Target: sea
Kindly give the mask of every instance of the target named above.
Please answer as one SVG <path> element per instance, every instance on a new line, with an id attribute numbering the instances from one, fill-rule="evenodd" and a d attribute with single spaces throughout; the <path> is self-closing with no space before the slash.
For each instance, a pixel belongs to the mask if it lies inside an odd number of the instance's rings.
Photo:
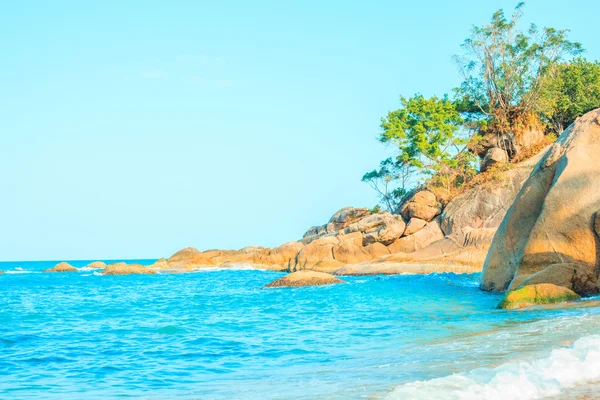
<path id="1" fill-rule="evenodd" d="M 566 308 L 550 307 L 513 311 L 495 309 L 503 295 L 479 291 L 480 274 L 447 274 L 343 277 L 347 284 L 315 287 L 266 289 L 262 287 L 285 273 L 240 268 L 226 269 L 216 268 L 181 274 L 101 276 L 97 270 L 82 269 L 73 273 L 41 273 L 58 262 L 0 262 L 0 330 L 0 399 L 390 399 L 523 399 L 567 398 L 568 394 L 584 390 L 600 382 L 600 307 L 594 307 L 599 299 L 583 300 Z M 74 266 L 82 268 L 91 261 L 69 261 Z M 156 260 L 127 260 L 148 265 Z"/>

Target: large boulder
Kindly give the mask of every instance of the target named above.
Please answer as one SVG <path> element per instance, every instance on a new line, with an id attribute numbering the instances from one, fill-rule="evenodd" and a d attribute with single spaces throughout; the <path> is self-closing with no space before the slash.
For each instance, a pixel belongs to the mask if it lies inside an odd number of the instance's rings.
<path id="1" fill-rule="evenodd" d="M 298 271 L 289 274 L 266 285 L 265 288 L 288 287 L 292 287 L 315 286 L 345 283 L 345 282 L 329 274 L 315 271 Z"/>
<path id="2" fill-rule="evenodd" d="M 341 235 L 337 237 L 340 242 L 332 248 L 333 258 L 343 264 L 354 264 L 373 258 L 362 245 L 363 239 L 361 232 L 356 232 L 348 235 Z"/>
<path id="3" fill-rule="evenodd" d="M 550 283 L 559 286 L 565 287 L 581 295 L 591 295 L 600 292 L 594 266 L 589 265 L 582 263 L 562 263 L 551 265 L 544 269 L 532 275 L 517 275 L 512 281 L 509 290 L 513 290 L 525 286 L 546 283 Z"/>
<path id="4" fill-rule="evenodd" d="M 52 268 L 44 270 L 43 272 L 76 272 L 79 270 L 66 262 L 62 262 L 57 264 Z"/>
<path id="5" fill-rule="evenodd" d="M 482 173 L 486 171 L 493 166 L 500 164 L 506 164 L 509 160 L 507 152 L 503 149 L 497 147 L 493 147 L 488 150 L 483 159 L 481 163 L 480 169 Z"/>
<path id="6" fill-rule="evenodd" d="M 308 244 L 299 251 L 296 257 L 296 262 L 294 266 L 290 268 L 291 271 L 309 269 L 317 263 L 324 260 L 333 260 L 333 248 L 340 243 L 339 242 L 338 238 L 333 236 L 324 236 Z"/>
<path id="7" fill-rule="evenodd" d="M 441 212 L 441 208 L 437 202 L 436 197 L 432 192 L 423 190 L 416 193 L 401 209 L 400 214 L 407 220 L 414 218 L 422 219 L 428 222 L 430 221 Z"/>
<path id="8" fill-rule="evenodd" d="M 390 253 L 411 253 L 428 246 L 435 242 L 444 239 L 444 234 L 440 226 L 440 219 L 439 217 L 428 223 L 424 228 L 409 236 L 405 236 L 399 239 L 398 239 L 388 246 Z"/>
<path id="9" fill-rule="evenodd" d="M 508 293 L 503 300 L 499 303 L 498 308 L 503 309 L 517 309 L 536 305 L 540 305 L 558 303 L 575 300 L 579 299 L 580 296 L 568 288 L 551 284 L 544 283 L 540 284 L 529 285 Z"/>
<path id="10" fill-rule="evenodd" d="M 595 218 L 600 208 L 600 164 L 597 159 L 600 152 L 600 108 L 583 116 L 561 134 L 558 140 L 537 164 L 506 215 L 493 240 L 484 265 L 481 288 L 490 291 L 505 291 L 515 277 L 530 276 L 554 264 L 579 263 L 593 266 L 593 274 L 597 279 L 599 239 L 595 230 Z"/>
<path id="11" fill-rule="evenodd" d="M 428 222 L 422 219 L 418 218 L 411 218 L 406 227 L 406 229 L 404 233 L 404 236 L 409 236 L 419 231 L 426 226 Z"/>

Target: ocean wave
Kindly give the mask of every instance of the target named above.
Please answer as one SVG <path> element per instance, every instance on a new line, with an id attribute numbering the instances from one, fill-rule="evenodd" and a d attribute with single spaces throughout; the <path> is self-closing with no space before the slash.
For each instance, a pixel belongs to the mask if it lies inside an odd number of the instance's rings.
<path id="1" fill-rule="evenodd" d="M 425 381 L 416 381 L 397 386 L 393 392 L 388 395 L 387 400 L 405 399 L 452 400 L 477 400 L 481 399 L 498 400 L 532 400 L 561 395 L 565 390 L 600 379 L 600 335 L 592 335 L 580 338 L 569 347 L 554 349 L 549 356 L 529 361 L 507 363 L 492 369 L 478 369 L 473 371 Z"/>
<path id="2" fill-rule="evenodd" d="M 16 269 L 10 270 L 5 271 L 6 274 L 34 274 L 42 272 L 40 271 L 34 271 L 24 270 L 23 268 L 17 267 Z"/>

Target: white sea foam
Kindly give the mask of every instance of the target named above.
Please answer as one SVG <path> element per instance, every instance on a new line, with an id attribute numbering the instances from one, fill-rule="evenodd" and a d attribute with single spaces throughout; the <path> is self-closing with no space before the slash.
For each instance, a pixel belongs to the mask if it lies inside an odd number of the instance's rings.
<path id="1" fill-rule="evenodd" d="M 458 400 L 531 400 L 560 395 L 564 390 L 600 379 L 600 335 L 592 335 L 580 338 L 572 346 L 553 350 L 549 356 L 530 361 L 507 363 L 493 369 L 479 369 L 432 380 L 412 382 L 398 386 L 387 398 L 391 400 L 399 399 Z"/>
<path id="2" fill-rule="evenodd" d="M 25 270 L 22 268 L 18 267 L 13 270 L 8 270 L 4 272 L 7 274 L 26 274 L 39 273 L 42 271 L 31 271 Z"/>

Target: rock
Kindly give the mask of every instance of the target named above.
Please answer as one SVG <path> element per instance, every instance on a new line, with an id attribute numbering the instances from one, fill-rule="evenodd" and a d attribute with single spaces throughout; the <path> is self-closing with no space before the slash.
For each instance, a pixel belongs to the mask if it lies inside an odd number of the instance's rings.
<path id="1" fill-rule="evenodd" d="M 525 162 L 517 164 L 510 170 L 502 172 L 496 180 L 481 184 L 452 199 L 446 206 L 443 212 L 441 226 L 446 236 L 456 234 L 462 235 L 470 229 L 489 228 L 498 228 L 511 205 L 514 201 L 523 185 L 530 175 L 535 164 L 542 158 L 546 151 L 545 148 L 542 152 Z"/>
<path id="2" fill-rule="evenodd" d="M 324 225 L 312 227 L 305 233 L 300 241 L 305 244 L 308 244 L 322 236 L 327 235 L 336 234 L 337 232 L 346 228 L 350 225 L 371 214 L 366 208 L 344 207 L 333 214 L 328 223 Z"/>
<path id="3" fill-rule="evenodd" d="M 1 270 L 0 271 L 0 275 L 3 274 L 5 273 Z"/>
<path id="4" fill-rule="evenodd" d="M 491 167 L 498 164 L 506 164 L 509 160 L 508 155 L 506 151 L 502 149 L 497 147 L 493 147 L 488 150 L 483 159 L 481 163 L 480 170 L 481 172 L 485 172 Z"/>
<path id="5" fill-rule="evenodd" d="M 336 237 L 330 236 L 324 236 L 312 242 L 301 249 L 296 256 L 296 264 L 292 270 L 298 270 L 309 269 L 317 263 L 317 262 L 325 260 L 333 260 L 333 248 L 340 243 Z"/>
<path id="6" fill-rule="evenodd" d="M 96 261 L 86 265 L 86 268 L 91 269 L 102 269 L 106 268 L 107 264 L 101 261 Z"/>
<path id="7" fill-rule="evenodd" d="M 426 226 L 428 222 L 422 219 L 418 218 L 411 218 L 406 227 L 406 229 L 404 233 L 404 236 L 409 236 L 417 232 Z"/>
<path id="8" fill-rule="evenodd" d="M 156 274 L 156 271 L 144 266 L 137 264 L 116 263 L 108 265 L 102 272 L 101 275 L 120 275 L 143 274 Z"/>
<path id="9" fill-rule="evenodd" d="M 296 257 L 300 251 L 300 250 L 304 248 L 304 244 L 297 242 L 288 242 L 278 247 L 271 249 L 264 259 L 265 263 L 274 265 L 278 265 L 285 269 L 289 268 L 292 265 L 296 263 Z"/>
<path id="10" fill-rule="evenodd" d="M 559 286 L 565 287 L 582 296 L 592 295 L 600 292 L 598 285 L 598 280 L 595 274 L 595 267 L 581 263 L 562 263 L 560 264 L 554 264 L 532 275 L 520 275 L 514 278 L 509 289 L 509 290 L 518 289 L 525 286 L 546 283 L 550 283 Z"/>
<path id="11" fill-rule="evenodd" d="M 289 274 L 266 285 L 265 288 L 288 287 L 294 287 L 313 286 L 345 283 L 345 282 L 329 274 L 312 271 L 298 271 Z"/>
<path id="12" fill-rule="evenodd" d="M 372 258 L 376 258 L 388 255 L 390 254 L 388 247 L 381 243 L 377 242 L 375 242 L 364 247 L 364 251 L 368 253 Z"/>
<path id="13" fill-rule="evenodd" d="M 405 236 L 397 240 L 388 246 L 390 253 L 410 253 L 428 246 L 437 241 L 444 239 L 444 235 L 440 225 L 440 219 L 439 217 L 430 222 L 423 228 L 417 232 L 409 236 Z"/>
<path id="14" fill-rule="evenodd" d="M 319 272 L 330 273 L 344 266 L 346 264 L 341 262 L 334 259 L 326 259 L 328 260 L 323 260 L 319 261 L 313 265 L 310 269 L 310 270 Z"/>
<path id="15" fill-rule="evenodd" d="M 508 293 L 498 306 L 501 309 L 517 309 L 537 305 L 550 304 L 564 302 L 579 299 L 579 295 L 567 288 L 547 283 L 529 285 Z"/>
<path id="16" fill-rule="evenodd" d="M 384 218 L 384 222 L 382 226 L 378 229 L 377 234 L 377 241 L 386 245 L 390 244 L 401 237 L 405 234 L 406 226 L 405 222 L 403 221 L 401 217 L 389 215 L 390 217 Z"/>
<path id="17" fill-rule="evenodd" d="M 368 252 L 366 252 L 362 245 L 362 236 L 358 231 L 356 233 L 344 236 L 338 236 L 341 242 L 334 246 L 332 250 L 333 258 L 337 261 L 343 264 L 353 264 L 373 258 Z"/>
<path id="18" fill-rule="evenodd" d="M 149 268 L 154 269 L 161 270 L 165 269 L 169 269 L 169 265 L 168 261 L 164 258 L 161 258 L 151 265 L 150 264 Z"/>
<path id="19" fill-rule="evenodd" d="M 202 252 L 192 247 L 187 247 L 177 252 L 167 259 L 170 263 L 193 259 L 202 256 Z"/>
<path id="20" fill-rule="evenodd" d="M 414 218 L 422 219 L 428 222 L 441 212 L 441 209 L 437 203 L 435 195 L 431 192 L 427 191 L 419 191 L 402 207 L 400 214 L 407 220 Z"/>
<path id="21" fill-rule="evenodd" d="M 335 213 L 333 215 L 329 221 L 329 223 L 342 224 L 349 224 L 349 223 L 360 219 L 364 217 L 369 215 L 371 213 L 365 208 L 346 207 L 341 209 Z"/>
<path id="22" fill-rule="evenodd" d="M 512 160 L 526 150 L 539 145 L 544 141 L 544 128 L 535 123 L 527 129 L 523 129 L 517 134 L 511 132 L 499 135 L 495 133 L 488 133 L 481 135 L 475 147 L 469 147 L 473 152 L 477 154 L 483 159 L 487 154 L 490 149 L 495 148 L 503 149 L 507 154 L 508 158 Z"/>
<path id="23" fill-rule="evenodd" d="M 251 254 L 263 251 L 265 250 L 265 248 L 261 246 L 247 246 L 239 250 L 239 252 L 244 253 Z"/>
<path id="24" fill-rule="evenodd" d="M 597 159 L 600 152 L 600 108 L 577 119 L 575 123 L 562 133 L 550 152 L 537 164 L 506 215 L 493 240 L 484 265 L 481 286 L 482 290 L 497 291 L 506 290 L 515 276 L 530 276 L 554 264 L 579 263 L 598 266 L 598 237 L 596 233 L 596 213 L 600 208 L 600 164 Z M 596 277 L 599 271 L 593 271 Z"/>
<path id="25" fill-rule="evenodd" d="M 43 272 L 76 272 L 79 270 L 66 262 L 61 262 L 52 268 L 44 270 Z"/>

